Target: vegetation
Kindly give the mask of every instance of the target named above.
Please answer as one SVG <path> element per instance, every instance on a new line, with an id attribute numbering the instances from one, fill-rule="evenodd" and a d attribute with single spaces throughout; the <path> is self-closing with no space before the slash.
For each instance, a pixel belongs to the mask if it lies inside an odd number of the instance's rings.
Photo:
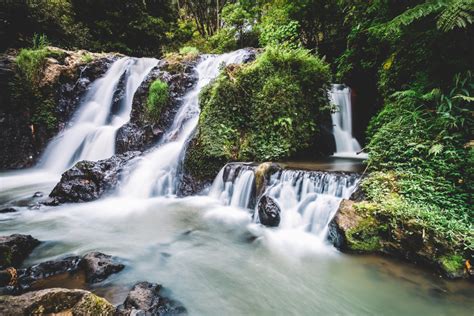
<path id="1" fill-rule="evenodd" d="M 151 84 L 149 89 L 146 107 L 146 116 L 150 119 L 154 121 L 158 121 L 160 117 L 162 109 L 168 103 L 169 97 L 169 88 L 167 83 L 157 79 Z"/>
<path id="2" fill-rule="evenodd" d="M 219 77 L 201 93 L 201 109 L 199 134 L 188 156 L 188 165 L 198 166 L 199 173 L 214 174 L 228 160 L 252 160 L 261 161 L 287 158 L 300 151 L 308 149 L 318 143 L 318 133 L 324 114 L 328 114 L 327 88 L 329 88 L 330 76 L 329 66 L 322 60 L 310 54 L 307 50 L 301 49 L 277 48 L 270 47 L 253 62 L 242 66 L 232 65 L 223 69 Z"/>

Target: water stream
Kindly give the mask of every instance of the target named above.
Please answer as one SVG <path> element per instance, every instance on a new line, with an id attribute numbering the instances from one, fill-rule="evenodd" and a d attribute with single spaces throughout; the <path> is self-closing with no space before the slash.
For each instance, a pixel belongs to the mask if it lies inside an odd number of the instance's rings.
<path id="1" fill-rule="evenodd" d="M 277 200 L 282 209 L 282 220 L 278 228 L 261 227 L 255 214 L 254 165 L 236 165 L 220 171 L 208 196 L 176 198 L 177 175 L 186 145 L 196 126 L 199 112 L 198 95 L 203 86 L 216 76 L 222 63 L 240 63 L 246 55 L 244 50 L 218 56 L 205 56 L 196 67 L 198 82 L 186 95 L 172 125 L 159 144 L 129 165 L 129 175 L 113 196 L 89 203 L 34 207 L 36 199 L 31 197 L 31 191 L 46 191 L 51 182 L 45 169 L 1 174 L 0 205 L 15 205 L 19 212 L 0 214 L 0 235 L 19 233 L 30 234 L 44 242 L 32 254 L 24 265 L 95 250 L 119 257 L 126 266 L 125 270 L 91 289 L 116 304 L 122 302 L 132 284 L 144 280 L 163 284 L 171 296 L 181 301 L 192 315 L 473 315 L 472 286 L 464 282 L 448 282 L 412 266 L 380 258 L 349 256 L 340 253 L 326 242 L 327 226 L 341 199 L 350 196 L 358 177 L 352 173 L 309 172 L 298 170 L 276 171 L 265 186 L 265 193 Z M 102 79 L 96 83 L 73 121 L 72 126 L 52 142 L 45 155 L 45 167 L 57 170 L 73 163 L 76 159 L 104 157 L 113 152 L 111 133 L 128 119 L 133 92 L 151 68 L 156 64 L 156 60 L 123 59 L 116 62 Z M 126 74 L 127 90 L 122 109 L 110 120 L 95 103 L 109 105 L 119 78 Z M 55 156 L 55 148 L 71 136 L 71 141 L 63 144 L 68 155 L 64 159 Z M 73 141 L 78 143 L 86 141 L 87 146 L 69 146 Z M 84 134 L 72 129 L 82 123 Z M 88 143 L 93 139 L 104 146 L 95 147 Z"/>

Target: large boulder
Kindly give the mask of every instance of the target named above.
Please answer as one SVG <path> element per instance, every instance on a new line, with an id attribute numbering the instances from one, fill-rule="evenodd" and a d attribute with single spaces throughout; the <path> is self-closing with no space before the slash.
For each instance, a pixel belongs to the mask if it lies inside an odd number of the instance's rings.
<path id="1" fill-rule="evenodd" d="M 186 309 L 178 302 L 165 297 L 161 295 L 162 286 L 156 283 L 140 282 L 135 284 L 127 296 L 125 302 L 117 308 L 116 316 L 143 315 L 155 315 L 159 316 L 164 315 L 187 315 Z"/>
<path id="2" fill-rule="evenodd" d="M 86 281 L 90 283 L 94 283 L 102 281 L 106 279 L 109 275 L 120 272 L 125 266 L 122 264 L 117 262 L 112 256 L 108 255 L 98 252 L 90 252 L 82 258 L 80 263 L 80 267 L 84 269 L 86 276 Z"/>
<path id="3" fill-rule="evenodd" d="M 258 211 L 259 219 L 261 224 L 270 227 L 278 227 L 280 223 L 280 215 L 281 211 L 279 206 L 277 202 L 269 196 L 265 195 L 260 198 L 258 205 Z"/>
<path id="4" fill-rule="evenodd" d="M 49 315 L 53 314 L 70 315 L 96 315 L 100 316 L 113 315 L 115 310 L 114 306 L 101 297 L 99 297 L 88 291 L 75 289 L 73 290 L 56 288 L 31 292 L 17 296 L 0 296 L 0 315 L 8 316 L 25 315 Z"/>
<path id="5" fill-rule="evenodd" d="M 0 269 L 6 268 L 11 266 L 18 267 L 28 256 L 32 252 L 34 248 L 40 244 L 38 240 L 29 235 L 14 234 L 9 236 L 0 236 Z"/>
<path id="6" fill-rule="evenodd" d="M 116 186 L 126 163 L 140 154 L 140 152 L 129 152 L 119 155 L 115 155 L 110 158 L 95 162 L 91 161 L 84 161 L 78 162 L 75 166 L 63 173 L 60 181 L 55 187 L 49 195 L 53 199 L 47 203 L 52 204 L 57 204 L 69 202 L 83 202 L 95 200 L 99 198 Z"/>

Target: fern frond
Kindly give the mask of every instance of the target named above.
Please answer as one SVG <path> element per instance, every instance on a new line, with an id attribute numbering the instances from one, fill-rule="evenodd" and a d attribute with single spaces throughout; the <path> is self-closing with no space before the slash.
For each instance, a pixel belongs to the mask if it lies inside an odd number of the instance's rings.
<path id="1" fill-rule="evenodd" d="M 437 24 L 437 28 L 445 32 L 453 29 L 456 27 L 461 28 L 465 28 L 469 24 L 473 23 L 474 19 L 473 15 L 474 11 L 474 1 L 470 0 L 457 0 L 451 2 L 440 14 L 438 18 Z"/>

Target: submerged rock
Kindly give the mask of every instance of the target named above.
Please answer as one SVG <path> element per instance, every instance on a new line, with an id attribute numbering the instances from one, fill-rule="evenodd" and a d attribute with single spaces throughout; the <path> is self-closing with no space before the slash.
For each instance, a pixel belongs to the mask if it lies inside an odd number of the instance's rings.
<path id="1" fill-rule="evenodd" d="M 0 214 L 9 213 L 13 213 L 18 211 L 16 209 L 12 207 L 10 207 L 6 208 L 0 209 Z"/>
<path id="2" fill-rule="evenodd" d="M 18 267 L 28 256 L 32 252 L 34 248 L 40 244 L 40 241 L 34 238 L 30 235 L 25 235 L 16 234 L 8 236 L 0 236 L 0 269 L 6 268 L 11 266 Z"/>
<path id="3" fill-rule="evenodd" d="M 116 186 L 124 167 L 128 161 L 138 156 L 141 152 L 128 152 L 120 155 L 115 155 L 108 159 L 101 160 L 96 162 L 90 161 L 83 161 L 79 162 L 73 167 L 63 174 L 60 181 L 55 187 L 50 194 L 52 201 L 47 202 L 52 205 L 69 202 L 83 202 L 95 200 L 99 198 Z"/>
<path id="4" fill-rule="evenodd" d="M 279 206 L 277 202 L 272 198 L 264 194 L 260 199 L 258 203 L 258 211 L 259 219 L 261 224 L 270 227 L 275 227 L 279 226 L 280 222 L 280 215 L 281 211 Z"/>
<path id="5" fill-rule="evenodd" d="M 79 266 L 85 271 L 86 275 L 86 282 L 93 283 L 100 282 L 104 280 L 112 274 L 119 272 L 124 269 L 124 265 L 116 262 L 116 261 L 112 256 L 108 255 L 98 252 L 90 252 L 83 257 L 80 262 Z"/>
<path id="6" fill-rule="evenodd" d="M 114 306 L 101 297 L 99 297 L 88 291 L 75 289 L 73 290 L 58 288 L 54 288 L 31 292 L 17 296 L 0 296 L 0 315 L 10 316 L 17 315 L 47 315 L 51 314 L 72 315 L 113 315 L 115 310 Z"/>
<path id="7" fill-rule="evenodd" d="M 140 315 L 187 315 L 186 309 L 178 302 L 165 297 L 161 295 L 162 286 L 156 283 L 140 282 L 135 284 L 128 294 L 124 303 L 117 308 L 116 314 L 117 316 Z"/>

